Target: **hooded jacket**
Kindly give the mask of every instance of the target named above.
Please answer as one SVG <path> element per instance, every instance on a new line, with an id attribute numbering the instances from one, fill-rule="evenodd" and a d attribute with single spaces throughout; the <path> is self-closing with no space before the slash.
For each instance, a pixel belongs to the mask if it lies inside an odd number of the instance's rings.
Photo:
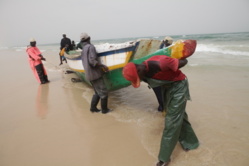
<path id="1" fill-rule="evenodd" d="M 88 81 L 91 81 L 96 80 L 102 77 L 104 73 L 102 69 L 101 63 L 99 61 L 95 47 L 91 44 L 86 42 L 83 42 L 83 48 L 81 54 L 82 62 L 85 72 L 85 76 Z"/>

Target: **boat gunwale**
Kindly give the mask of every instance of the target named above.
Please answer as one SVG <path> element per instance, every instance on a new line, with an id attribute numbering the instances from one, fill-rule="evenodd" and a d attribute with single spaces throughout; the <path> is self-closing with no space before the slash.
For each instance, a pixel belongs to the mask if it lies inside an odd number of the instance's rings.
<path id="1" fill-rule="evenodd" d="M 111 55 L 112 55 L 114 51 L 114 53 L 120 52 L 122 53 L 124 52 L 128 52 L 127 49 L 134 49 L 132 50 L 128 50 L 131 51 L 135 51 L 137 46 L 137 44 L 133 44 L 135 45 L 130 45 L 126 47 L 116 49 L 112 50 L 105 51 L 101 52 L 97 52 L 98 56 L 101 57 Z M 73 60 L 77 60 L 81 59 L 81 55 L 79 51 L 74 51 L 80 54 L 70 54 L 66 53 L 64 56 L 68 59 Z M 105 54 L 107 55 L 102 55 Z M 71 57 L 72 56 L 74 57 Z"/>

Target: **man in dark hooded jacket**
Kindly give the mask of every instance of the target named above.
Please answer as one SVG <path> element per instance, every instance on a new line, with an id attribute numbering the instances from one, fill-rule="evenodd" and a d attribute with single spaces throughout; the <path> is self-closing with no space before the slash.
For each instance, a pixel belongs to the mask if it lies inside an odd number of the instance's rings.
<path id="1" fill-rule="evenodd" d="M 61 50 L 67 46 L 66 52 L 67 51 L 71 50 L 71 40 L 65 36 L 67 35 L 65 34 L 63 34 L 63 38 L 61 39 L 60 46 L 60 50 Z"/>
<path id="2" fill-rule="evenodd" d="M 94 89 L 95 93 L 92 98 L 90 111 L 93 112 L 98 112 L 100 111 L 97 107 L 99 101 L 101 98 L 101 110 L 104 114 L 109 112 L 111 110 L 107 107 L 108 101 L 108 91 L 106 87 L 104 81 L 103 76 L 107 71 L 108 73 L 108 68 L 99 61 L 95 47 L 90 42 L 90 36 L 86 33 L 82 33 L 80 39 L 81 37 L 82 51 L 81 56 L 83 65 L 85 72 L 85 77 L 92 85 Z"/>

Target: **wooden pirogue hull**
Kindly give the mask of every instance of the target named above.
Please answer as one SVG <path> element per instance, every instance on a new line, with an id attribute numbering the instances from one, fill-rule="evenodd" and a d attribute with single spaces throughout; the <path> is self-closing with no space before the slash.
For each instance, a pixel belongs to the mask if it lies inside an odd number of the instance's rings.
<path id="1" fill-rule="evenodd" d="M 162 42 L 159 40 L 146 39 L 142 39 L 134 42 L 131 42 L 127 45 L 116 48 L 113 46 L 105 50 L 99 51 L 98 50 L 97 46 L 96 46 L 99 58 L 99 60 L 109 68 L 109 72 L 104 75 L 104 78 L 106 86 L 109 91 L 117 90 L 131 85 L 130 82 L 125 79 L 122 74 L 122 69 L 128 62 L 141 63 L 152 56 L 158 55 L 162 55 L 171 56 L 178 59 L 187 57 L 193 54 L 195 50 L 196 45 L 196 41 L 192 40 L 188 46 L 185 41 L 178 41 L 173 45 L 169 47 L 161 49 L 159 48 L 162 46 Z M 67 58 L 68 64 L 71 70 L 75 71 L 79 78 L 88 84 L 91 85 L 85 78 L 85 72 L 82 63 L 80 52 L 74 51 L 70 51 L 68 55 L 64 55 Z M 189 51 L 186 53 L 184 52 Z M 189 41 L 191 40 L 186 40 Z"/>

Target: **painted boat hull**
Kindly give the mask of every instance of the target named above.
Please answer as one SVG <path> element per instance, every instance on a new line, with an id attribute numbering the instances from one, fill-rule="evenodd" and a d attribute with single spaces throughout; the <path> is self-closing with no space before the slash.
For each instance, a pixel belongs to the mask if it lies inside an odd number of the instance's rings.
<path id="1" fill-rule="evenodd" d="M 164 55 L 169 56 L 175 58 L 179 59 L 186 58 L 194 53 L 196 45 L 196 41 L 186 40 L 191 42 L 181 41 L 177 43 L 169 47 L 161 49 L 162 43 L 160 40 L 142 39 L 124 47 L 107 51 L 102 51 L 102 52 L 97 49 L 99 60 L 109 68 L 109 72 L 104 75 L 104 78 L 106 86 L 109 91 L 117 90 L 131 85 L 131 83 L 124 78 L 122 74 L 122 69 L 128 62 L 141 63 L 145 60 L 153 56 L 158 55 Z M 88 84 L 91 85 L 85 78 L 85 72 L 82 63 L 80 52 L 72 51 L 65 55 L 66 59 L 67 57 L 68 64 L 71 70 L 75 71 L 75 72 L 79 78 Z M 176 57 L 173 55 L 177 55 Z"/>

